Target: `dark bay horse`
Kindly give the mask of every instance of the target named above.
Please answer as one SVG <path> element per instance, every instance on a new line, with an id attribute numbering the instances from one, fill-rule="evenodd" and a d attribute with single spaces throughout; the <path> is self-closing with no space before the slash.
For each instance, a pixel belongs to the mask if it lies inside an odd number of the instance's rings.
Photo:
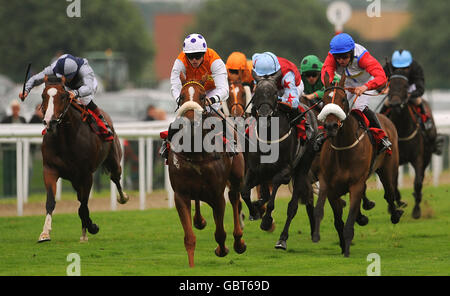
<path id="1" fill-rule="evenodd" d="M 350 256 L 350 246 L 354 236 L 354 224 L 360 213 L 360 206 L 366 187 L 366 182 L 373 171 L 377 173 L 383 185 L 385 193 L 384 197 L 388 204 L 392 224 L 398 223 L 403 211 L 397 208 L 394 201 L 399 193 L 397 188 L 398 166 L 398 157 L 397 132 L 392 122 L 383 115 L 378 114 L 382 127 L 392 142 L 391 155 L 385 153 L 377 154 L 370 140 L 366 130 L 362 128 L 357 118 L 350 113 L 350 105 L 344 88 L 346 76 L 344 72 L 339 85 L 330 85 L 328 75 L 325 76 L 326 90 L 323 98 L 324 106 L 318 118 L 324 125 L 328 138 L 323 145 L 320 155 L 320 163 L 321 169 L 319 175 L 320 188 L 318 202 L 322 203 L 327 197 L 334 213 L 334 224 L 339 236 L 341 250 L 345 257 Z M 343 206 L 340 197 L 346 193 L 350 194 L 350 208 L 346 223 L 342 222 Z M 316 206 L 314 213 L 316 230 L 313 235 L 318 235 L 320 219 L 323 215 L 323 207 Z"/>
<path id="2" fill-rule="evenodd" d="M 242 238 L 243 234 L 239 221 L 239 193 L 243 184 L 244 172 L 244 161 L 242 153 L 232 156 L 219 150 L 209 151 L 204 147 L 200 147 L 199 151 L 195 150 L 195 143 L 198 139 L 202 143 L 211 133 L 210 129 L 203 128 L 202 122 L 211 119 L 216 119 L 217 126 L 221 126 L 221 119 L 205 111 L 206 92 L 203 86 L 207 77 L 205 76 L 202 81 L 186 81 L 185 76 L 181 73 L 180 78 L 183 86 L 181 91 L 177 115 L 186 125 L 173 136 L 168 161 L 170 182 L 175 194 L 175 203 L 185 235 L 184 243 L 188 256 L 189 266 L 194 267 L 194 253 L 196 242 L 196 238 L 192 228 L 191 215 L 191 201 L 194 200 L 196 207 L 193 225 L 201 230 L 207 223 L 201 215 L 199 205 L 201 200 L 212 207 L 216 227 L 215 236 L 218 246 L 215 251 L 216 256 L 222 257 L 228 255 L 228 249 L 225 245 L 226 234 L 223 223 L 225 207 L 224 191 L 226 185 L 230 186 L 228 196 L 233 209 L 234 227 L 234 250 L 240 254 L 246 251 L 246 246 Z M 195 137 L 195 128 L 200 129 L 199 136 Z M 187 149 L 180 149 L 181 145 L 186 145 Z"/>
<path id="3" fill-rule="evenodd" d="M 77 194 L 80 205 L 78 213 L 82 223 L 82 232 L 81 241 L 87 241 L 86 229 L 90 234 L 95 234 L 99 231 L 99 227 L 93 223 L 89 216 L 88 201 L 93 181 L 93 174 L 101 164 L 105 171 L 109 173 L 119 192 L 118 202 L 122 204 L 127 203 L 128 197 L 122 190 L 120 183 L 122 170 L 120 164 L 122 153 L 118 137 L 115 133 L 113 142 L 104 142 L 82 119 L 81 110 L 87 111 L 71 98 L 64 87 L 65 77 L 59 78 L 55 76 L 45 76 L 45 86 L 42 96 L 42 105 L 46 127 L 46 132 L 43 138 L 42 148 L 44 181 L 47 194 L 46 209 L 47 213 L 42 233 L 39 238 L 39 242 L 49 241 L 52 221 L 52 216 L 55 206 L 56 182 L 60 177 L 70 181 Z M 113 131 L 113 125 L 107 113 L 103 113 Z"/>
<path id="4" fill-rule="evenodd" d="M 305 204 L 311 227 L 311 234 L 313 229 L 313 195 L 311 183 L 308 177 L 309 170 L 315 154 L 309 141 L 301 142 L 297 137 L 296 128 L 289 110 L 283 110 L 283 105 L 278 103 L 278 90 L 275 82 L 276 77 L 256 78 L 257 83 L 253 100 L 254 107 L 252 112 L 256 122 L 250 130 L 250 134 L 256 135 L 252 137 L 258 144 L 256 152 L 249 152 L 248 163 L 249 168 L 246 174 L 244 190 L 248 190 L 257 185 L 261 185 L 261 193 L 262 199 L 257 201 L 255 206 L 250 201 L 250 197 L 243 191 L 242 196 L 250 211 L 250 217 L 256 218 L 259 214 L 255 209 L 267 201 L 267 208 L 260 225 L 261 229 L 268 231 L 273 228 L 273 219 L 271 214 L 274 209 L 274 202 L 278 188 L 283 184 L 287 184 L 293 179 L 293 193 L 287 209 L 287 216 L 284 228 L 275 247 L 286 250 L 290 223 L 296 214 L 299 200 Z M 314 115 L 310 111 L 305 114 L 312 137 L 317 133 L 317 123 Z M 262 161 L 264 156 L 268 154 L 264 145 L 269 145 L 271 153 L 278 151 L 277 158 L 272 161 Z M 278 119 L 278 126 L 273 126 L 272 119 Z M 262 130 L 266 130 L 266 136 L 257 134 Z M 273 184 L 272 191 L 269 190 L 269 184 Z"/>
<path id="5" fill-rule="evenodd" d="M 408 89 L 409 85 L 407 75 L 404 69 L 396 69 L 390 77 L 390 84 L 388 96 L 388 108 L 386 114 L 391 121 L 393 122 L 397 129 L 400 160 L 399 161 L 400 165 L 410 163 L 413 167 L 415 172 L 414 183 L 414 191 L 413 195 L 415 199 L 415 205 L 411 216 L 416 219 L 420 218 L 421 214 L 420 203 L 422 199 L 422 191 L 423 181 L 425 174 L 425 169 L 430 163 L 433 151 L 433 143 L 428 143 L 419 123 L 418 116 L 414 110 L 414 104 L 409 102 L 408 97 Z M 431 114 L 431 109 L 427 101 L 423 100 L 424 105 L 431 117 L 434 126 L 434 120 Z"/>

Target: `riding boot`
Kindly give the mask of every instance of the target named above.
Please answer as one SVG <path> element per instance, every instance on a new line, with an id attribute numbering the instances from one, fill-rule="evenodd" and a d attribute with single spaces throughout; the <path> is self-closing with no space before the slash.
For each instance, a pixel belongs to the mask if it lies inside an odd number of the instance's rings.
<path id="1" fill-rule="evenodd" d="M 315 152 L 319 152 L 320 151 L 323 144 L 327 138 L 325 133 L 323 132 L 322 132 L 318 134 L 313 144 L 313 149 Z"/>
<path id="2" fill-rule="evenodd" d="M 426 121 L 424 122 L 423 123 L 423 127 L 426 134 L 430 133 L 429 132 L 433 127 L 433 123 L 430 116 L 427 115 L 423 101 L 418 105 L 418 106 L 422 115 L 423 115 L 426 117 Z"/>
<path id="3" fill-rule="evenodd" d="M 172 129 L 172 124 L 170 124 L 169 127 L 167 134 L 167 135 L 163 140 L 162 144 L 159 150 L 159 152 L 160 156 L 167 160 L 168 158 L 169 148 L 169 144 L 173 136 L 177 130 L 173 128 Z"/>
<path id="4" fill-rule="evenodd" d="M 112 130 L 106 120 L 103 116 L 102 114 L 98 114 L 96 115 L 100 118 L 98 119 L 101 119 L 105 126 L 107 130 L 107 134 L 105 135 L 109 135 L 108 136 L 113 134 Z"/>
<path id="5" fill-rule="evenodd" d="M 104 124 L 106 128 L 106 132 L 105 137 L 110 136 L 113 134 L 112 130 L 104 117 L 101 113 L 100 110 L 96 104 L 91 100 L 86 106 L 87 108 L 97 115 L 97 116 Z"/>
<path id="6" fill-rule="evenodd" d="M 370 127 L 372 127 L 382 129 L 381 125 L 376 115 L 372 110 L 367 107 L 366 107 L 363 112 L 365 116 L 366 116 L 370 123 Z M 378 152 L 381 153 L 385 151 L 386 150 L 391 149 L 392 144 L 389 140 L 387 136 L 381 139 L 381 141 L 382 146 Z"/>

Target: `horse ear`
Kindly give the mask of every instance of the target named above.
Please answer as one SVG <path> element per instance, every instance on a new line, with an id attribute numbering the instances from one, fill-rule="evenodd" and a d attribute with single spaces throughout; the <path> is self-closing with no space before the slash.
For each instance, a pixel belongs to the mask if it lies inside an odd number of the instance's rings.
<path id="1" fill-rule="evenodd" d="M 184 85 L 187 81 L 186 82 L 186 77 L 184 73 L 182 72 L 180 72 L 180 78 L 179 76 L 182 85 Z"/>
<path id="2" fill-rule="evenodd" d="M 48 75 L 45 75 L 44 78 L 44 82 L 47 83 L 48 81 Z"/>
<path id="3" fill-rule="evenodd" d="M 252 75 L 256 82 L 257 82 L 262 79 L 262 77 L 256 74 L 255 70 L 252 70 Z"/>
<path id="4" fill-rule="evenodd" d="M 66 81 L 66 80 L 65 76 L 62 76 L 61 79 L 62 84 L 64 85 Z"/>
<path id="5" fill-rule="evenodd" d="M 325 72 L 324 76 L 324 80 L 325 88 L 329 88 L 330 86 L 330 78 L 328 72 Z"/>
<path id="6" fill-rule="evenodd" d="M 271 79 L 272 79 L 276 82 L 281 78 L 282 74 L 281 69 L 279 70 L 274 74 L 273 75 L 272 77 L 271 75 Z"/>
<path id="7" fill-rule="evenodd" d="M 340 87 L 344 87 L 346 78 L 347 77 L 345 72 L 345 70 L 341 76 L 341 80 L 340 78 L 339 85 Z"/>

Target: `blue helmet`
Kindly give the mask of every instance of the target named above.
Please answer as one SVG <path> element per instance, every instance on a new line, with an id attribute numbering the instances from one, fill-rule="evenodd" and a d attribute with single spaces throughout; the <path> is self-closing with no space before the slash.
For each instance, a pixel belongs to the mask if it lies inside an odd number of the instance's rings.
<path id="1" fill-rule="evenodd" d="M 393 54 L 391 59 L 392 65 L 396 68 L 402 68 L 409 67 L 413 61 L 411 53 L 407 50 L 404 50 L 400 51 L 396 50 Z"/>
<path id="2" fill-rule="evenodd" d="M 278 59 L 273 53 L 269 52 L 266 52 L 262 53 L 256 53 L 252 56 L 253 68 L 253 69 L 258 76 L 272 75 L 273 74 L 280 70 L 281 67 L 279 63 Z"/>
<path id="3" fill-rule="evenodd" d="M 355 47 L 355 43 L 351 36 L 349 34 L 345 33 L 341 33 L 335 36 L 334 36 L 330 42 L 330 53 L 332 54 L 345 53 L 350 51 L 354 49 Z"/>

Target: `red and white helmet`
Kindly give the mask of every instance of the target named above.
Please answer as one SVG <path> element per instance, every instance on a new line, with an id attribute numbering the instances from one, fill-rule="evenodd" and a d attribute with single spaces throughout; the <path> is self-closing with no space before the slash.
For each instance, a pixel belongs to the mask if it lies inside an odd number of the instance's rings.
<path id="1" fill-rule="evenodd" d="M 207 44 L 205 38 L 201 35 L 196 33 L 192 33 L 187 36 L 184 41 L 183 46 L 183 52 L 185 53 L 206 52 L 207 48 Z"/>

